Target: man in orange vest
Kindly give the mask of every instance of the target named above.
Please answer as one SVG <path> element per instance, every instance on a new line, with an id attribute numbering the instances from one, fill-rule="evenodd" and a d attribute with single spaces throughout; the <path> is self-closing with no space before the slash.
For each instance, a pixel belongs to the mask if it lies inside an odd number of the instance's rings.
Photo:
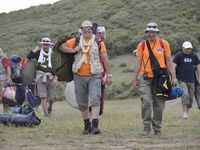
<path id="1" fill-rule="evenodd" d="M 82 34 L 79 41 L 77 46 L 76 43 L 77 43 L 76 38 L 72 38 L 68 40 L 60 46 L 60 50 L 65 53 L 75 53 L 74 57 L 75 59 L 72 68 L 74 74 L 73 78 L 75 84 L 76 98 L 80 112 L 81 111 L 84 122 L 84 129 L 83 134 L 99 134 L 100 130 L 98 125 L 99 123 L 99 115 L 101 91 L 101 77 L 102 65 L 100 62 L 100 55 L 102 58 L 102 60 L 105 67 L 106 75 L 106 82 L 109 86 L 112 82 L 112 77 L 105 45 L 103 41 L 99 42 L 95 40 L 95 36 L 92 32 L 92 23 L 88 20 L 82 22 L 81 29 Z M 92 109 L 92 119 L 90 122 L 89 109 L 90 105 Z"/>
<path id="2" fill-rule="evenodd" d="M 162 39 L 159 39 L 157 36 L 159 32 L 158 26 L 155 22 L 151 22 L 147 24 L 147 26 L 145 32 L 148 36 L 148 39 L 146 42 L 143 41 L 138 44 L 137 49 L 135 61 L 133 84 L 134 88 L 139 86 L 139 88 L 141 99 L 141 103 L 142 115 L 143 123 L 144 127 L 142 135 L 149 135 L 149 134 L 151 130 L 151 125 L 154 130 L 155 135 L 161 135 L 162 119 L 165 102 L 165 100 L 161 97 L 157 97 L 153 94 L 152 89 L 152 84 L 154 76 L 151 65 L 149 51 L 147 47 L 147 42 L 148 41 L 150 45 L 152 51 L 155 57 L 158 61 L 161 68 L 167 68 L 168 70 L 172 75 L 172 82 L 177 85 L 177 81 L 174 70 L 171 56 L 171 52 L 169 44 L 166 40 Z M 141 75 L 139 79 L 138 78 L 140 72 L 140 76 Z"/>

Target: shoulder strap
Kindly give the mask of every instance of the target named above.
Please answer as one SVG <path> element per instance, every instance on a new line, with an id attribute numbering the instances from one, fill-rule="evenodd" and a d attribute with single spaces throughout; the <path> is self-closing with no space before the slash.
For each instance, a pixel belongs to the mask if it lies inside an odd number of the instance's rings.
<path id="1" fill-rule="evenodd" d="M 164 44 L 162 39 L 160 38 L 159 37 L 159 42 L 162 48 L 164 49 Z M 142 41 L 142 50 L 146 49 L 145 48 L 145 41 Z"/>
<path id="2" fill-rule="evenodd" d="M 149 52 L 149 55 L 151 66 L 154 76 L 158 76 L 160 74 L 161 68 L 156 57 L 155 57 L 151 48 L 148 40 L 146 40 L 146 44 Z"/>
<path id="3" fill-rule="evenodd" d="M 145 40 L 143 40 L 142 43 L 142 49 L 144 52 L 145 46 Z"/>

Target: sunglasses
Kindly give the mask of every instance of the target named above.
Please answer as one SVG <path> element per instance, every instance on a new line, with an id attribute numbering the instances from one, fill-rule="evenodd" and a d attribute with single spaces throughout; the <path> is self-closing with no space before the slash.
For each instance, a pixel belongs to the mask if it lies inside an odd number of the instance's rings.
<path id="1" fill-rule="evenodd" d="M 158 27 L 156 26 L 148 26 L 148 28 L 152 28 L 156 29 Z"/>
<path id="2" fill-rule="evenodd" d="M 50 41 L 48 40 L 43 40 L 42 42 L 46 43 L 50 43 Z"/>

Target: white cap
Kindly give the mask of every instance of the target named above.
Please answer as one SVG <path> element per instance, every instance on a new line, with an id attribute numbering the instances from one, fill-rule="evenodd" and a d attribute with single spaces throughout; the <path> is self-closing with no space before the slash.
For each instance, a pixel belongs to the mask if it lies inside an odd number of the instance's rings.
<path id="1" fill-rule="evenodd" d="M 193 48 L 191 43 L 189 41 L 185 41 L 182 46 L 184 48 L 188 49 L 189 48 Z"/>
<path id="2" fill-rule="evenodd" d="M 97 32 L 105 32 L 105 27 L 101 26 L 100 25 L 97 29 Z"/>

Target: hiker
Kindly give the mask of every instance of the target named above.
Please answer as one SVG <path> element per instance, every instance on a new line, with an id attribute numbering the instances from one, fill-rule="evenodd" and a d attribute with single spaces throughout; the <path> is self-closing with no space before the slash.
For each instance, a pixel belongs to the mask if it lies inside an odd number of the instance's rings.
<path id="1" fill-rule="evenodd" d="M 99 57 L 101 56 L 106 70 L 106 82 L 109 86 L 112 82 L 112 77 L 105 45 L 103 41 L 98 43 L 99 42 L 95 40 L 95 36 L 92 32 L 92 23 L 87 20 L 82 22 L 81 27 L 82 34 L 80 38 L 79 45 L 76 45 L 76 37 L 68 40 L 60 46 L 60 50 L 65 53 L 75 53 L 74 57 L 75 59 L 72 69 L 74 74 L 73 79 L 74 79 L 76 96 L 77 101 L 80 112 L 81 111 L 84 122 L 84 129 L 83 134 L 100 134 L 99 123 L 99 111 L 100 107 L 101 87 L 101 80 L 100 76 L 102 68 Z M 92 118 L 92 122 L 91 124 L 89 113 L 89 106 L 93 107 L 92 108 L 91 116 Z"/>
<path id="2" fill-rule="evenodd" d="M 101 26 L 98 26 L 97 31 L 99 37 L 99 41 L 104 41 L 106 37 L 106 32 L 105 27 Z"/>
<path id="3" fill-rule="evenodd" d="M 156 60 L 158 60 L 160 68 L 167 68 L 170 73 L 171 73 L 172 77 L 172 82 L 173 84 L 177 84 L 178 82 L 176 78 L 171 56 L 171 52 L 169 44 L 166 40 L 158 38 L 157 36 L 159 32 L 158 26 L 155 22 L 151 22 L 147 24 L 147 26 L 144 32 L 148 35 L 148 39 L 146 41 L 142 41 L 138 44 L 137 49 L 135 60 L 135 66 L 134 71 L 133 84 L 134 88 L 139 87 L 140 94 L 141 98 L 141 113 L 143 121 L 143 126 L 144 126 L 143 130 L 142 135 L 148 136 L 149 135 L 151 130 L 151 125 L 154 130 L 154 134 L 157 135 L 161 135 L 162 119 L 165 102 L 165 101 L 162 97 L 158 97 L 151 91 L 153 91 L 152 86 L 153 81 L 155 78 L 151 64 L 150 59 L 149 52 L 152 51 L 154 55 Z M 147 44 L 149 41 L 150 47 L 151 49 L 148 50 Z M 138 80 L 139 73 L 140 71 L 140 77 Z M 163 47 L 161 44 L 162 41 Z"/>
<path id="4" fill-rule="evenodd" d="M 182 45 L 182 51 L 177 53 L 174 58 L 173 61 L 177 77 L 180 87 L 182 87 L 184 91 L 184 93 L 182 97 L 181 96 L 182 101 L 183 117 L 184 119 L 188 119 L 188 112 L 189 110 L 192 106 L 194 93 L 195 89 L 196 73 L 197 71 L 197 80 L 199 84 L 200 82 L 200 62 L 198 56 L 193 52 L 192 51 L 193 46 L 192 45 L 189 41 L 185 41 Z"/>
<path id="5" fill-rule="evenodd" d="M 6 87 L 6 84 L 11 82 L 11 71 L 9 58 L 8 58 L 1 48 L 0 49 L 0 99 L 2 100 L 3 89 Z M 8 105 L 3 103 L 3 110 L 4 112 L 8 112 L 9 111 L 9 107 Z"/>
<path id="6" fill-rule="evenodd" d="M 28 54 L 27 58 L 30 59 L 37 59 L 38 63 L 38 65 L 36 73 L 36 88 L 37 94 L 41 100 L 42 107 L 44 115 L 45 116 L 50 116 L 52 109 L 53 101 L 56 97 L 55 85 L 57 81 L 57 77 L 52 74 L 52 67 L 51 63 L 52 47 L 53 43 L 51 43 L 51 40 L 47 37 L 43 37 L 38 46 Z"/>

